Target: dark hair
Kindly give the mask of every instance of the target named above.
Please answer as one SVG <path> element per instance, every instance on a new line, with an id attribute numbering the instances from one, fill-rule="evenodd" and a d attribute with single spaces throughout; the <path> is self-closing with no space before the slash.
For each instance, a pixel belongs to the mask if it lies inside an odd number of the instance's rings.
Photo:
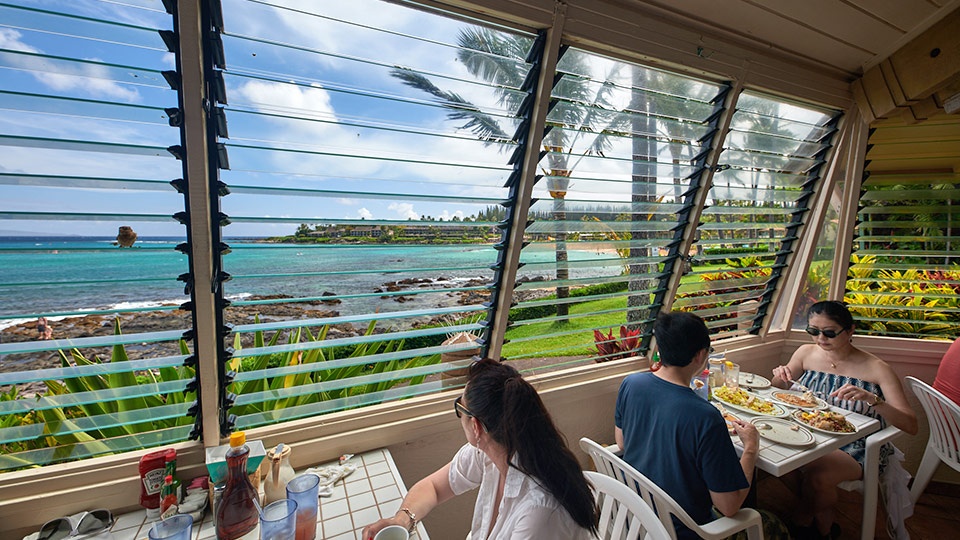
<path id="1" fill-rule="evenodd" d="M 827 317 L 841 326 L 844 331 L 853 328 L 855 323 L 853 317 L 845 303 L 833 300 L 815 302 L 808 310 L 807 315 L 808 322 L 811 315 L 819 314 Z"/>
<path id="2" fill-rule="evenodd" d="M 661 313 L 655 321 L 653 331 L 656 338 L 660 361 L 665 365 L 681 367 L 689 365 L 698 352 L 710 348 L 710 340 L 709 331 L 702 318 L 692 313 L 674 311 L 669 313 Z"/>
<path id="3" fill-rule="evenodd" d="M 464 395 L 468 409 L 483 425 L 487 433 L 506 450 L 510 465 L 534 479 L 554 496 L 577 524 L 595 534 L 598 530 L 599 512 L 580 465 L 552 420 L 536 390 L 513 367 L 489 358 L 485 358 L 471 365 Z"/>

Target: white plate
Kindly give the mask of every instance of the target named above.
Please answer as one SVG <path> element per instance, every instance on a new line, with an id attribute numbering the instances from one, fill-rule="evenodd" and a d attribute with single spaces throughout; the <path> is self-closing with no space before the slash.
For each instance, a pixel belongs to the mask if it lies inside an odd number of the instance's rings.
<path id="1" fill-rule="evenodd" d="M 829 409 L 829 404 L 823 400 L 815 396 L 811 396 L 816 403 L 815 405 L 802 405 L 794 404 L 786 400 L 779 398 L 778 395 L 800 396 L 800 397 L 804 396 L 804 392 L 800 392 L 778 389 L 771 392 L 769 395 L 770 400 L 781 404 L 787 407 L 809 411 Z"/>
<path id="2" fill-rule="evenodd" d="M 726 406 L 717 401 L 711 401 L 712 405 L 720 411 L 722 415 L 724 415 L 727 428 L 730 435 L 734 435 L 736 432 L 731 423 L 727 421 L 726 416 L 728 416 L 741 420 L 739 416 L 728 410 L 727 410 Z"/>
<path id="3" fill-rule="evenodd" d="M 773 411 L 769 413 L 760 412 L 746 407 L 731 403 L 720 398 L 714 394 L 711 399 L 718 401 L 724 405 L 724 407 L 730 408 L 753 415 L 769 417 L 785 417 L 789 415 L 789 412 L 782 406 L 756 394 L 743 390 L 745 392 L 749 395 L 770 403 L 773 407 Z"/>
<path id="4" fill-rule="evenodd" d="M 746 388 L 755 389 L 761 389 L 771 387 L 771 381 L 764 377 L 756 374 L 740 372 L 739 377 L 739 385 Z M 750 377 L 752 374 L 752 380 Z"/>
<path id="5" fill-rule="evenodd" d="M 816 431 L 830 435 L 844 435 L 852 433 L 856 433 L 858 430 L 857 426 L 851 424 L 855 430 L 852 432 L 840 432 L 823 429 L 810 425 L 805 422 L 798 416 L 805 411 L 800 410 L 796 410 L 791 414 L 791 418 L 795 421 L 804 427 Z M 813 412 L 819 412 L 818 410 Z"/>
<path id="6" fill-rule="evenodd" d="M 751 419 L 751 423 L 755 425 L 760 436 L 773 442 L 781 444 L 804 447 L 813 445 L 816 441 L 812 433 L 807 429 L 787 420 L 775 418 L 757 418 Z"/>

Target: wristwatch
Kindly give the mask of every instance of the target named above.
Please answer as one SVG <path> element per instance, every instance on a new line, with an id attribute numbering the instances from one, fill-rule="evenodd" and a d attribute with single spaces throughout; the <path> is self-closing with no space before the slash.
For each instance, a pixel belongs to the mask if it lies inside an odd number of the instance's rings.
<path id="1" fill-rule="evenodd" d="M 876 393 L 873 394 L 874 400 L 875 401 L 871 404 L 867 403 L 872 407 L 875 407 L 884 403 L 885 403 L 885 401 L 883 397 Z"/>

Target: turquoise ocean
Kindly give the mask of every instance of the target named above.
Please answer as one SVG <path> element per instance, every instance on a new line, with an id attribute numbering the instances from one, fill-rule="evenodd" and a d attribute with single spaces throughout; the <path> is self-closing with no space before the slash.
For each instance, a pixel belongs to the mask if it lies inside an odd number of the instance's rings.
<path id="1" fill-rule="evenodd" d="M 26 320 L 15 316 L 26 314 L 55 314 L 86 310 L 147 307 L 166 302 L 182 303 L 188 299 L 184 294 L 184 284 L 175 279 L 188 271 L 187 257 L 173 249 L 183 238 L 140 238 L 132 249 L 121 249 L 115 246 L 113 238 L 0 236 L 0 328 Z M 370 293 L 387 282 L 410 278 L 428 278 L 448 287 L 455 287 L 473 279 L 491 281 L 493 274 L 489 267 L 497 259 L 496 251 L 490 246 L 371 245 L 365 246 L 276 244 L 226 238 L 233 251 L 224 256 L 224 270 L 235 277 L 224 285 L 227 298 L 237 300 L 268 295 L 287 295 L 297 297 L 319 296 L 325 292 L 337 294 Z M 570 261 L 595 260 L 597 266 L 571 269 L 572 277 L 611 275 L 621 272 L 615 256 L 604 252 L 571 250 L 569 254 Z M 528 264 L 522 275 L 552 277 L 553 247 L 532 245 L 525 248 L 522 260 Z M 338 307 L 342 314 L 372 309 L 382 300 L 375 296 L 369 299 L 353 301 Z"/>

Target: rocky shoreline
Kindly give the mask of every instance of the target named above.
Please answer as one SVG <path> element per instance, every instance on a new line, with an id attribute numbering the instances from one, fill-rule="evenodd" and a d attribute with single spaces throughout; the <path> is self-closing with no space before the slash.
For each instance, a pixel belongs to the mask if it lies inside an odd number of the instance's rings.
<path id="1" fill-rule="evenodd" d="M 179 309 L 161 310 L 102 315 L 89 315 L 69 317 L 51 322 L 54 340 L 113 335 L 114 319 L 119 318 L 121 331 L 125 334 L 135 334 L 175 330 L 187 330 L 191 328 L 190 313 Z M 337 317 L 340 313 L 335 309 L 341 301 L 334 299 L 328 301 L 284 302 L 228 307 L 225 311 L 225 322 L 231 325 L 252 324 L 257 316 L 262 321 L 273 321 Z M 62 367 L 58 350 L 10 354 L 0 357 L 0 372 L 9 372 Z M 178 341 L 132 344 L 124 346 L 128 357 L 134 359 L 180 355 Z M 442 277 L 435 280 L 416 278 L 384 283 L 376 292 L 391 292 L 382 299 L 402 303 L 412 300 L 412 295 L 397 295 L 396 292 L 427 286 L 435 281 L 445 281 Z M 4 343 L 38 341 L 37 321 L 29 321 L 0 330 L 0 340 Z M 486 291 L 450 291 L 448 305 L 475 305 L 490 299 Z M 359 335 L 366 329 L 366 325 L 337 324 L 331 326 L 328 335 L 342 337 Z M 553 293 L 552 288 L 516 292 L 514 300 L 519 301 L 546 296 Z M 86 348 L 81 352 L 91 361 L 95 356 L 108 362 L 111 352 L 111 347 Z M 408 327 L 441 324 L 451 324 L 455 318 L 448 315 L 409 325 Z M 253 334 L 242 334 L 241 342 L 242 346 L 252 346 Z M 286 296 L 255 297 L 256 300 L 282 300 Z M 486 283 L 479 281 L 466 286 L 481 286 Z"/>

